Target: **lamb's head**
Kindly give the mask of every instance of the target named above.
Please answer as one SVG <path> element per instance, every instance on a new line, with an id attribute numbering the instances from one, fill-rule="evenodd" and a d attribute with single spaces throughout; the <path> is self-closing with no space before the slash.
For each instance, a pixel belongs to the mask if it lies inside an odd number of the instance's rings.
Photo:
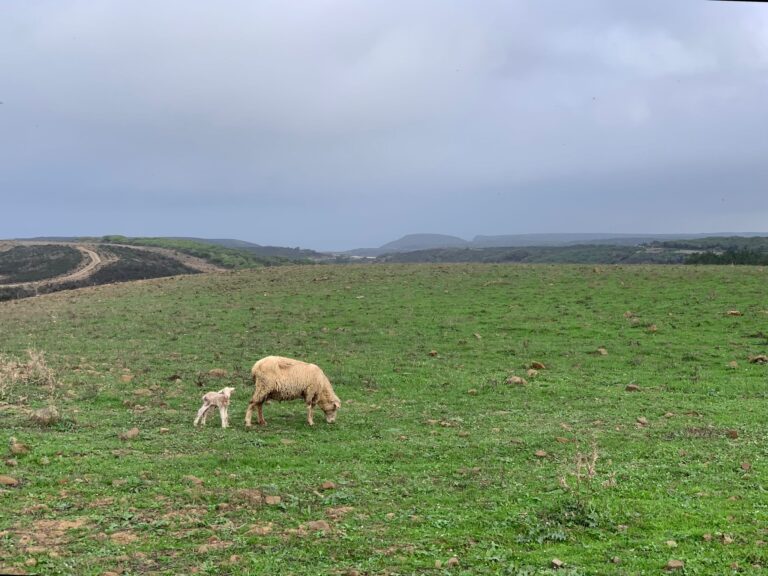
<path id="1" fill-rule="evenodd" d="M 231 395 L 235 390 L 235 388 L 231 387 L 224 387 L 226 388 L 220 390 L 219 393 L 224 395 L 227 399 L 229 399 Z"/>
<path id="2" fill-rule="evenodd" d="M 339 398 L 335 394 L 331 394 L 329 397 L 321 399 L 318 403 L 319 408 L 324 412 L 327 423 L 334 423 L 335 421 L 337 412 L 341 405 Z"/>

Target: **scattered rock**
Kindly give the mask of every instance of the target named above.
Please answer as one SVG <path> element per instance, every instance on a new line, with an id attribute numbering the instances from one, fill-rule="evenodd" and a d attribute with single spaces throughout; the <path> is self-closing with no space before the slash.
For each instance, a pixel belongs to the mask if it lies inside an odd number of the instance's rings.
<path id="1" fill-rule="evenodd" d="M 170 430 L 169 428 L 161 427 L 159 430 L 160 433 L 162 434 L 166 434 L 170 432 Z"/>
<path id="2" fill-rule="evenodd" d="M 215 368 L 208 371 L 208 376 L 215 378 L 221 378 L 226 377 L 228 373 L 225 369 L 219 368 Z"/>
<path id="3" fill-rule="evenodd" d="M 337 487 L 335 483 L 331 481 L 326 481 L 321 484 L 320 489 L 323 490 L 332 490 L 337 488 L 335 487 Z"/>
<path id="4" fill-rule="evenodd" d="M 273 523 L 270 522 L 265 524 L 259 524 L 253 525 L 247 533 L 249 535 L 253 535 L 262 536 L 267 535 L 271 533 L 273 529 Z"/>
<path id="5" fill-rule="evenodd" d="M 658 327 L 654 324 L 650 324 L 647 328 L 647 332 L 652 333 L 654 333 L 658 331 Z"/>
<path id="6" fill-rule="evenodd" d="M 472 395 L 477 395 L 478 393 L 477 389 L 469 389 L 467 392 L 467 394 Z"/>
<path id="7" fill-rule="evenodd" d="M 531 368 L 529 368 L 526 373 L 528 377 L 530 377 L 532 378 L 537 376 L 538 374 L 538 370 Z"/>
<path id="8" fill-rule="evenodd" d="M 135 396 L 148 397 L 153 395 L 153 391 L 147 388 L 140 388 L 135 390 L 134 389 L 133 393 Z"/>
<path id="9" fill-rule="evenodd" d="M 329 524 L 324 520 L 319 520 L 315 521 L 311 521 L 306 524 L 306 529 L 310 531 L 317 532 L 324 532 L 322 533 L 330 532 L 331 528 Z"/>
<path id="10" fill-rule="evenodd" d="M 438 354 L 439 353 L 435 350 L 431 350 L 428 354 L 432 357 L 436 357 Z"/>
<path id="11" fill-rule="evenodd" d="M 553 558 L 550 564 L 552 568 L 555 569 L 560 569 L 564 567 L 565 566 L 565 562 L 557 558 Z"/>
<path id="12" fill-rule="evenodd" d="M 50 406 L 36 410 L 33 412 L 30 418 L 37 424 L 43 426 L 50 426 L 56 423 L 60 420 L 60 414 L 55 406 Z"/>
<path id="13" fill-rule="evenodd" d="M 9 437 L 9 448 L 12 455 L 22 455 L 27 454 L 30 450 L 28 446 L 22 443 L 18 442 L 15 437 Z"/>
<path id="14" fill-rule="evenodd" d="M 537 370 L 542 370 L 546 368 L 546 366 L 542 363 L 538 361 L 534 361 L 529 364 L 529 368 Z"/>
<path id="15" fill-rule="evenodd" d="M 549 455 L 548 454 L 546 451 L 542 450 L 538 450 L 533 454 L 537 457 L 540 458 L 545 458 Z"/>
<path id="16" fill-rule="evenodd" d="M 455 567 L 459 565 L 459 560 L 455 555 L 447 560 L 445 564 L 446 568 L 451 568 Z"/>
<path id="17" fill-rule="evenodd" d="M 669 560 L 667 564 L 665 565 L 664 569 L 668 571 L 678 570 L 683 569 L 685 565 L 683 561 L 679 560 Z"/>
<path id="18" fill-rule="evenodd" d="M 338 520 L 342 518 L 347 514 L 353 511 L 355 509 L 350 506 L 339 506 L 341 507 L 329 508 L 326 509 L 326 514 L 330 519 L 334 520 Z"/>
<path id="19" fill-rule="evenodd" d="M 743 471 L 748 471 L 752 468 L 751 463 L 744 461 L 746 462 L 742 462 L 740 466 Z"/>
<path id="20" fill-rule="evenodd" d="M 726 313 L 727 316 L 736 317 L 743 316 L 743 313 L 737 310 L 728 310 Z"/>
<path id="21" fill-rule="evenodd" d="M 762 354 L 758 355 L 749 357 L 749 362 L 751 363 L 760 364 L 764 364 L 768 363 L 768 356 L 764 355 L 765 354 Z"/>
<path id="22" fill-rule="evenodd" d="M 140 432 L 138 428 L 134 427 L 127 431 L 118 434 L 118 437 L 122 440 L 129 440 L 137 438 L 139 436 Z"/>
<path id="23" fill-rule="evenodd" d="M 625 387 L 625 391 L 630 392 L 638 392 L 642 389 L 636 384 L 629 384 Z"/>
<path id="24" fill-rule="evenodd" d="M 672 418 L 676 415 L 672 412 L 666 412 L 664 415 L 665 418 Z"/>
<path id="25" fill-rule="evenodd" d="M 738 368 L 738 366 L 739 366 L 737 361 L 733 360 L 728 363 L 728 367 L 734 369 Z"/>
<path id="26" fill-rule="evenodd" d="M 568 438 L 564 437 L 556 437 L 556 442 L 561 443 L 569 443 L 570 441 Z"/>
<path id="27" fill-rule="evenodd" d="M 281 444 L 286 445 L 292 445 L 296 443 L 296 441 L 292 439 L 288 438 L 282 438 L 281 440 Z"/>
<path id="28" fill-rule="evenodd" d="M 726 431 L 726 433 L 727 437 L 731 439 L 737 439 L 739 438 L 739 434 L 737 430 L 733 429 Z"/>
<path id="29" fill-rule="evenodd" d="M 603 356 L 609 355 L 608 354 L 608 352 L 606 348 L 604 347 L 598 347 L 596 351 L 597 354 Z"/>
<path id="30" fill-rule="evenodd" d="M 638 417 L 636 420 L 637 424 L 638 424 L 643 427 L 648 425 L 649 422 L 648 422 L 647 418 L 643 417 Z"/>
<path id="31" fill-rule="evenodd" d="M 442 569 L 442 562 L 439 560 L 435 560 L 435 565 L 434 563 L 435 569 Z"/>
<path id="32" fill-rule="evenodd" d="M 13 477 L 5 475 L 0 475 L 0 486 L 4 486 L 15 487 L 19 485 L 19 480 Z"/>
<path id="33" fill-rule="evenodd" d="M 185 482 L 198 486 L 204 484 L 204 480 L 201 479 L 193 475 L 186 475 L 182 478 Z"/>
<path id="34" fill-rule="evenodd" d="M 264 498 L 264 502 L 268 505 L 276 505 L 280 504 L 282 500 L 280 496 L 273 495 L 269 495 Z"/>
<path id="35" fill-rule="evenodd" d="M 235 492 L 234 496 L 237 500 L 246 502 L 251 505 L 261 504 L 263 501 L 263 495 L 260 490 L 256 489 L 240 489 Z"/>
<path id="36" fill-rule="evenodd" d="M 622 315 L 626 318 L 631 318 L 635 317 L 635 313 L 634 313 L 630 311 L 627 311 Z"/>
<path id="37" fill-rule="evenodd" d="M 514 375 L 509 377 L 506 381 L 507 384 L 514 385 L 524 386 L 528 384 L 526 380 L 524 378 L 517 376 Z"/>
<path id="38" fill-rule="evenodd" d="M 5 464 L 10 467 L 14 467 L 18 466 L 18 461 L 14 458 L 8 458 L 5 460 Z"/>
<path id="39" fill-rule="evenodd" d="M 615 556 L 611 558 L 611 563 L 616 564 L 620 564 L 621 562 L 621 558 L 617 556 Z"/>
<path id="40" fill-rule="evenodd" d="M 734 541 L 733 537 L 727 534 L 723 534 L 721 539 L 722 539 L 723 544 L 728 545 L 732 544 Z"/>
<path id="41" fill-rule="evenodd" d="M 666 545 L 671 548 L 676 548 L 678 545 L 676 541 L 674 540 L 668 540 L 667 542 L 666 540 Z"/>
<path id="42" fill-rule="evenodd" d="M 713 539 L 713 535 L 710 533 L 705 533 L 704 535 L 703 533 L 702 539 L 707 542 L 711 542 Z"/>

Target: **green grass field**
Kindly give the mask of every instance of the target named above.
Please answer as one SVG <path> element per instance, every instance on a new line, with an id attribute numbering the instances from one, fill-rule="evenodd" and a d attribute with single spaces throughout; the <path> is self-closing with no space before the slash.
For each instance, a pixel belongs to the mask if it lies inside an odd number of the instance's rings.
<path id="1" fill-rule="evenodd" d="M 678 574 L 763 574 L 768 564 L 768 366 L 748 362 L 750 357 L 768 352 L 768 276 L 763 268 L 455 265 L 373 265 L 270 268 L 217 275 L 199 275 L 106 286 L 0 303 L 0 349 L 7 365 L 26 358 L 26 349 L 41 351 L 56 376 L 55 386 L 6 375 L 0 398 L 0 473 L 19 483 L 0 490 L 0 572 L 55 574 L 402 574 L 662 574 L 670 561 L 682 561 Z M 242 422 L 250 391 L 247 372 L 256 359 L 273 353 L 319 363 L 344 403 L 334 426 L 319 415 L 310 429 L 301 402 L 265 405 L 266 428 L 246 431 Z M 233 428 L 222 431 L 216 415 L 203 430 L 191 427 L 203 391 L 236 385 L 230 412 Z M 31 422 L 27 412 L 51 402 L 61 411 L 62 420 L 49 428 Z M 7 443 L 12 435 L 31 450 L 12 458 Z M 526 386 L 506 384 L 512 374 L 529 380 Z M 532 361 L 546 365 L 535 376 L 526 375 Z M 229 376 L 217 379 L 207 375 L 214 368 L 227 369 Z M 131 440 L 118 436 L 134 426 L 141 432 Z"/>

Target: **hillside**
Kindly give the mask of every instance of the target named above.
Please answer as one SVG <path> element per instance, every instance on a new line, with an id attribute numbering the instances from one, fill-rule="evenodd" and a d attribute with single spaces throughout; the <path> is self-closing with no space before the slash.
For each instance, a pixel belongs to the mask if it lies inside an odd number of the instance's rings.
<path id="1" fill-rule="evenodd" d="M 702 574 L 759 573 L 768 563 L 765 541 L 767 365 L 749 361 L 766 353 L 763 270 L 751 267 L 414 265 L 387 265 L 278 267 L 110 285 L 0 304 L 0 416 L 5 454 L 0 461 L 0 571 L 48 574 L 339 574 L 531 575 L 540 574 L 662 574 L 671 559 L 684 562 L 686 574 Z M 251 389 L 247 371 L 259 357 L 278 353 L 318 364 L 343 402 L 335 424 L 327 424 L 317 409 L 314 428 L 307 425 L 303 401 L 266 404 L 267 427 L 245 430 L 243 420 Z M 203 392 L 234 385 L 229 429 L 221 430 L 216 413 L 202 429 L 192 426 Z M 35 410 L 55 405 L 59 419 L 35 417 Z M 26 446 L 29 453 L 11 454 L 9 437 Z M 552 571 L 553 557 L 567 565 Z"/>
<path id="2" fill-rule="evenodd" d="M 376 248 L 357 249 L 343 253 L 352 256 L 372 257 L 405 252 L 428 250 L 463 248 L 481 249 L 485 248 L 554 247 L 564 247 L 582 245 L 630 246 L 640 246 L 644 244 L 659 244 L 690 241 L 695 242 L 707 238 L 728 236 L 743 238 L 765 235 L 758 233 L 743 233 L 735 235 L 713 234 L 627 234 L 605 233 L 536 233 L 532 234 L 478 235 L 469 241 L 453 236 L 438 234 L 411 234 Z"/>
<path id="3" fill-rule="evenodd" d="M 233 242 L 228 240 L 207 242 L 189 239 L 151 238 L 131 238 L 120 236 L 107 236 L 103 238 L 74 241 L 52 240 L 0 241 L 0 300 L 14 299 L 57 291 L 116 282 L 237 269 L 293 264 L 306 264 L 318 261 L 308 258 L 319 253 L 297 249 L 255 246 L 235 248 L 224 246 Z"/>
<path id="4" fill-rule="evenodd" d="M 575 245 L 573 246 L 536 246 L 513 248 L 469 248 L 424 250 L 386 254 L 378 257 L 376 261 L 396 263 L 527 263 L 578 264 L 633 264 L 656 263 L 660 264 L 683 263 L 686 257 L 680 250 L 631 246 L 599 245 Z"/>

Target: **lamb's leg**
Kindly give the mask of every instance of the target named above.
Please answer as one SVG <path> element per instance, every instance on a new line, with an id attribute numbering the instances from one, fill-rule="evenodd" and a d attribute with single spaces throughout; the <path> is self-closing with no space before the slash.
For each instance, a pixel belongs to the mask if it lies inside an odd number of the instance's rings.
<path id="1" fill-rule="evenodd" d="M 312 426 L 314 425 L 313 418 L 313 404 L 309 403 L 308 405 L 307 403 L 307 420 L 309 425 Z"/>
<path id="2" fill-rule="evenodd" d="M 207 417 L 212 410 L 214 409 L 214 405 L 213 404 L 209 404 L 206 409 L 207 410 L 203 413 L 202 420 L 202 425 L 205 426 L 207 422 Z"/>
<path id="3" fill-rule="evenodd" d="M 221 422 L 222 428 L 226 428 L 229 427 L 228 416 L 228 407 L 226 406 L 221 406 L 220 408 L 220 412 Z"/>
<path id="4" fill-rule="evenodd" d="M 204 416 L 209 406 L 207 403 L 204 403 L 202 407 L 200 408 L 194 421 L 194 426 L 197 427 L 200 423 L 202 418 L 202 424 L 205 425 L 205 423 Z"/>

